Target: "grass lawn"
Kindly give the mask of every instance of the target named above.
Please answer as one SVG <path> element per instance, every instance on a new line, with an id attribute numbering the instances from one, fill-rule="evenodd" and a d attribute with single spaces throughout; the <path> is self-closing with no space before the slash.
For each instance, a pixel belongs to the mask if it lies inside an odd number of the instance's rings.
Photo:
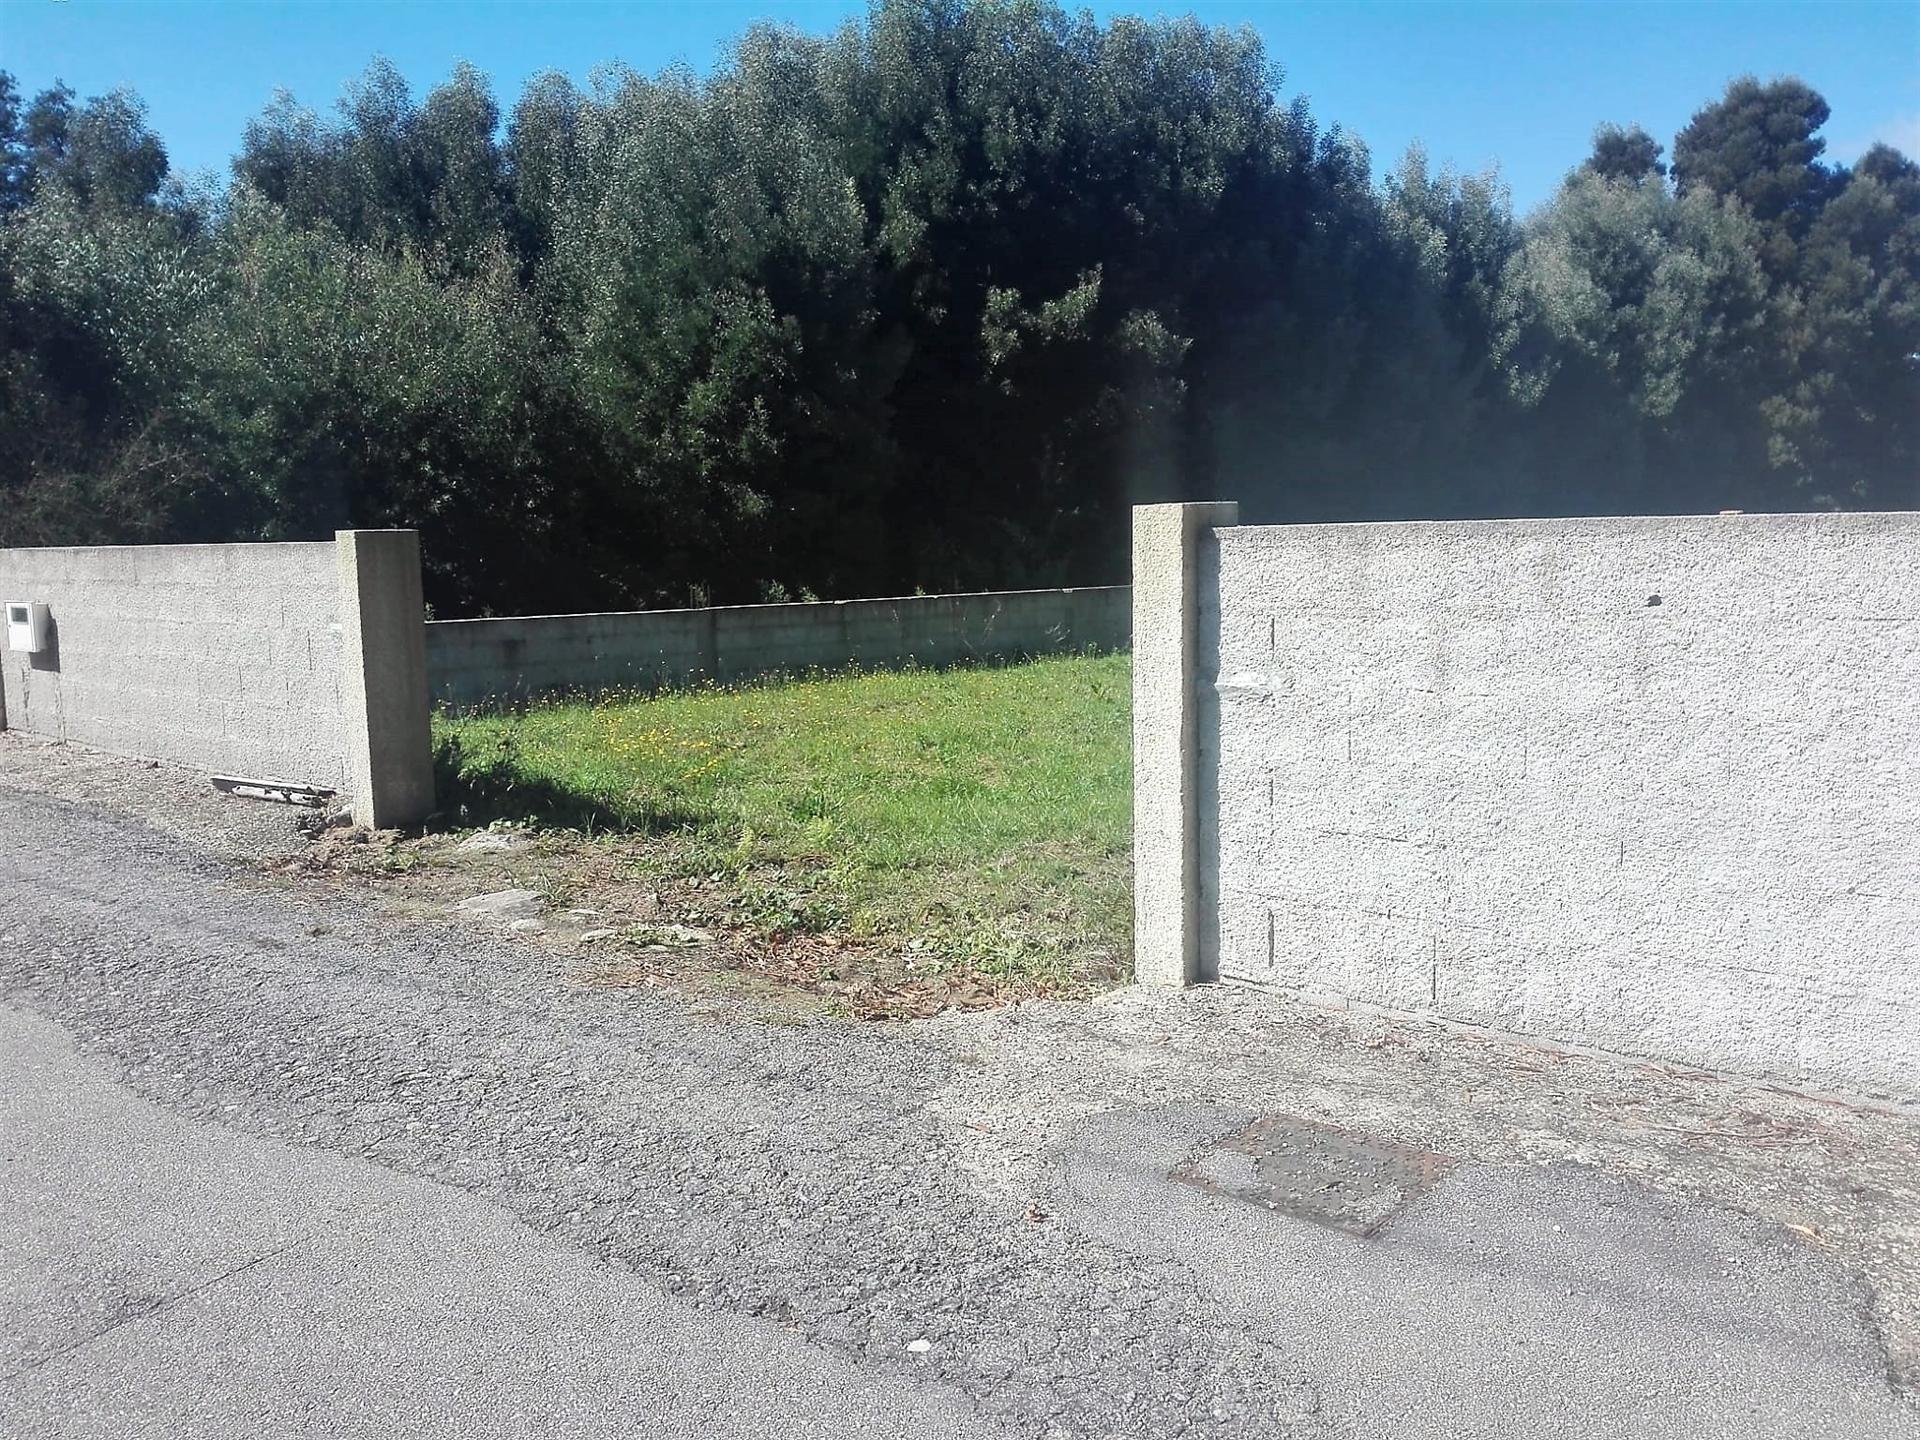
<path id="1" fill-rule="evenodd" d="M 737 923 L 774 932 L 821 932 L 913 948 L 932 962 L 983 972 L 1100 981 L 1123 969 L 1130 940 L 1130 661 L 1122 655 L 1049 659 L 1009 667 L 837 675 L 785 683 L 544 705 L 517 715 L 439 719 L 435 736 L 445 788 L 476 820 L 503 818 L 570 827 L 619 845 L 640 869 L 717 885 Z"/>

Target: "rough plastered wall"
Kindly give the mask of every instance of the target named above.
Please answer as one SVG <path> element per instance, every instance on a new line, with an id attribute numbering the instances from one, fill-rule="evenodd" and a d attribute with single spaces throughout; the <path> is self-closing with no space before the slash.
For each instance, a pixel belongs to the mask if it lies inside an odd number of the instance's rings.
<path id="1" fill-rule="evenodd" d="M 1125 648 L 1130 632 L 1129 587 L 1099 587 L 842 601 L 432 622 L 427 627 L 429 685 L 436 703 L 460 707 L 519 702 L 544 693 L 672 688 L 705 678 L 730 681 L 812 668 L 891 667 L 908 663 L 940 665 L 1080 650 Z"/>
<path id="2" fill-rule="evenodd" d="M 56 635 L 51 655 L 0 652 L 0 696 L 6 727 L 135 756 L 173 761 L 208 770 L 346 789 L 341 691 L 343 666 L 335 543 L 99 547 L 0 550 L 0 600 L 47 602 Z"/>
<path id="3" fill-rule="evenodd" d="M 1441 1016 L 1590 1046 L 1841 1087 L 1920 1095 L 1920 515 L 1799 515 L 1237 528 L 1218 530 L 1201 553 L 1202 972 L 1285 987 L 1317 998 Z"/>

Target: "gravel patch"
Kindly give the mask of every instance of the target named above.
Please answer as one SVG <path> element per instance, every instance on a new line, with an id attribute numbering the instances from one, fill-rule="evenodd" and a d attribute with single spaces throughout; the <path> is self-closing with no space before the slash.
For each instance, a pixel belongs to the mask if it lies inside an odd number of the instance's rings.
<path id="1" fill-rule="evenodd" d="M 178 837 L 206 854 L 237 862 L 260 862 L 300 853 L 308 846 L 307 829 L 325 816 L 305 808 L 226 795 L 214 789 L 207 773 L 170 763 L 135 759 L 0 729 L 0 797 L 10 792 L 54 796 L 101 813 L 133 818 L 161 832 Z"/>

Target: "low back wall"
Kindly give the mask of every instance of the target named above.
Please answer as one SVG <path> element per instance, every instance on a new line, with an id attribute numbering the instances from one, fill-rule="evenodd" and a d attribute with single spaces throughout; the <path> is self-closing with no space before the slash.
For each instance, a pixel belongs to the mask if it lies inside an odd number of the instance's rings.
<path id="1" fill-rule="evenodd" d="M 458 708 L 514 705 L 547 694 L 674 688 L 710 678 L 724 683 L 814 668 L 936 666 L 1128 646 L 1131 625 L 1129 587 L 1118 586 L 612 613 L 441 621 L 426 625 L 428 682 L 436 704 Z"/>

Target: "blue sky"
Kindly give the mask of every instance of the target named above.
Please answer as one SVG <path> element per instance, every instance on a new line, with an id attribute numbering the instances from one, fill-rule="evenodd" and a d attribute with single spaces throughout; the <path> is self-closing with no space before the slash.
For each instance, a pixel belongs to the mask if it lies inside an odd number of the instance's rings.
<path id="1" fill-rule="evenodd" d="M 1880 138 L 1920 157 L 1920 4 L 1913 0 L 1826 0 L 1822 3 L 1441 0 L 1412 3 L 1279 3 L 1275 0 L 1093 5 L 1095 12 L 1196 13 L 1208 22 L 1256 27 L 1286 72 L 1285 94 L 1306 93 L 1322 123 L 1337 122 L 1366 139 L 1380 168 L 1418 139 L 1435 159 L 1471 170 L 1497 163 L 1523 210 L 1547 197 L 1602 120 L 1641 123 L 1664 142 L 1735 74 L 1798 74 L 1825 94 L 1835 114 L 1826 131 L 1832 157 L 1847 160 Z M 127 85 L 142 95 L 178 169 L 224 168 L 247 122 L 280 86 L 324 111 L 376 53 L 389 57 L 421 92 L 466 58 L 491 76 L 505 105 L 531 74 L 557 68 L 583 79 L 597 64 L 617 59 L 649 73 L 679 59 L 704 70 L 752 20 L 772 17 L 819 31 L 865 9 L 861 0 L 715 0 L 702 4 L 553 0 L 542 3 L 358 3 L 354 0 L 0 0 L 0 64 L 30 93 L 61 77 L 84 96 Z"/>

